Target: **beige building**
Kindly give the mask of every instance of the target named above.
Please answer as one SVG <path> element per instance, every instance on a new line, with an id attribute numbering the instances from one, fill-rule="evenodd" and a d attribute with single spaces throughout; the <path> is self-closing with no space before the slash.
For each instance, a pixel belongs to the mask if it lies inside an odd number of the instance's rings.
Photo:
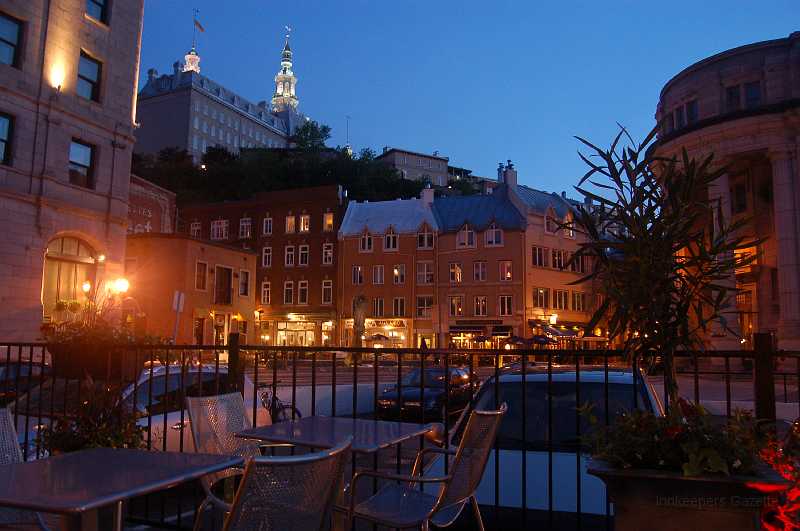
<path id="1" fill-rule="evenodd" d="M 43 320 L 48 322 L 59 303 L 85 300 L 82 287 L 87 280 L 95 287 L 121 275 L 124 256 L 136 92 L 144 1 L 78 0 L 3 0 L 0 4 L 0 22 L 4 28 L 0 45 L 0 221 L 5 231 L 0 247 L 0 302 L 5 310 L 0 331 L 2 340 L 36 340 Z"/>
<path id="2" fill-rule="evenodd" d="M 403 178 L 413 180 L 428 180 L 432 186 L 446 186 L 449 180 L 448 169 L 449 158 L 441 156 L 436 152 L 429 154 L 420 153 L 396 148 L 384 147 L 383 151 L 376 159 L 396 169 Z"/>
<path id="3" fill-rule="evenodd" d="M 709 191 L 709 197 L 719 202 L 724 216 L 729 219 L 746 218 L 751 220 L 744 232 L 747 236 L 768 238 L 759 248 L 748 250 L 758 255 L 755 265 L 736 273 L 735 283 L 740 290 L 731 320 L 746 341 L 755 331 L 776 333 L 780 349 L 800 349 L 800 31 L 786 38 L 756 43 L 729 50 L 705 59 L 681 71 L 664 86 L 655 116 L 661 126 L 658 151 L 662 156 L 679 156 L 683 148 L 696 159 L 713 153 L 718 164 L 726 165 L 729 171 Z M 712 338 L 717 347 L 726 348 L 738 347 L 738 338 L 732 334 L 718 333 Z"/>

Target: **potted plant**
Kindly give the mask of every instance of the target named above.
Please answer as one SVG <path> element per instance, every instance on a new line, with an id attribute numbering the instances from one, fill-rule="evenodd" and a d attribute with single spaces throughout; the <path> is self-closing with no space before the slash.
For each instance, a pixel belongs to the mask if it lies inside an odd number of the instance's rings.
<path id="1" fill-rule="evenodd" d="M 655 129 L 638 145 L 622 127 L 608 150 L 579 139 L 592 153 L 580 156 L 590 168 L 576 188 L 588 201 L 577 208 L 573 228 L 586 238 L 570 261 L 588 258 L 589 272 L 577 282 L 592 282 L 604 297 L 585 329 L 590 331 L 600 322 L 606 323 L 611 341 L 621 345 L 627 357 L 644 366 L 662 362 L 669 414 L 663 419 L 649 413 L 633 412 L 601 431 L 589 472 L 604 480 L 615 509 L 615 529 L 757 529 L 758 507 L 732 510 L 734 499 L 763 500 L 756 487 L 767 483 L 780 490 L 787 484 L 759 464 L 757 441 L 749 419 L 740 415 L 727 423 L 716 423 L 699 408 L 676 407 L 679 399 L 675 365 L 676 354 L 704 349 L 712 332 L 735 333 L 726 318 L 735 302 L 735 270 L 754 262 L 756 256 L 736 252 L 762 243 L 739 235 L 746 220 L 728 221 L 720 204 L 708 192 L 726 169 L 714 164 L 712 155 L 695 162 L 685 151 L 680 161 L 656 156 Z M 720 518 L 711 524 L 711 512 Z M 699 508 L 691 509 L 692 500 Z"/>

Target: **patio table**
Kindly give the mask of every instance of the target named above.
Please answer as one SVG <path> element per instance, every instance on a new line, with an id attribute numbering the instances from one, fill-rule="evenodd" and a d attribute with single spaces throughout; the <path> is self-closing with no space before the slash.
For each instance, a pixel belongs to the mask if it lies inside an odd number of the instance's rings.
<path id="1" fill-rule="evenodd" d="M 433 428 L 433 424 L 423 424 L 389 421 L 320 416 L 312 416 L 294 420 L 281 422 L 238 432 L 237 437 L 252 439 L 276 443 L 284 443 L 313 448 L 332 448 L 349 436 L 353 437 L 351 451 L 358 453 L 373 453 L 425 434 Z"/>
<path id="2" fill-rule="evenodd" d="M 215 455 L 191 453 L 161 452 L 127 449 L 94 448 L 28 462 L 0 466 L 0 505 L 30 510 L 64 515 L 64 528 L 69 529 L 90 529 L 97 524 L 81 515 L 107 505 L 115 505 L 114 530 L 122 530 L 122 504 L 123 500 L 169 488 L 205 475 L 243 464 L 243 459 L 237 456 Z"/>

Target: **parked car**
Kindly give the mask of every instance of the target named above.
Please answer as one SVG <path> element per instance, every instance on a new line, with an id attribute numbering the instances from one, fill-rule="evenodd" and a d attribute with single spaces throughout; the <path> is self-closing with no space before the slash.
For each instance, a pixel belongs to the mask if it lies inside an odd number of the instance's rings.
<path id="1" fill-rule="evenodd" d="M 30 364 L 23 362 L 15 362 L 8 364 L 0 365 L 0 407 L 4 407 L 15 400 L 19 396 L 25 393 L 31 388 L 39 384 L 44 379 L 48 378 L 52 371 L 50 365 L 43 366 L 39 363 Z"/>
<path id="2" fill-rule="evenodd" d="M 395 385 L 384 390 L 378 400 L 377 417 L 383 419 L 398 419 L 411 420 L 440 421 L 445 418 L 445 408 L 449 416 L 457 414 L 465 408 L 471 396 L 471 382 L 468 370 L 454 367 L 449 369 L 449 386 L 445 385 L 446 369 L 437 367 L 424 369 L 424 374 L 420 368 L 411 370 L 401 380 L 399 388 Z"/>
<path id="3" fill-rule="evenodd" d="M 578 405 L 592 404 L 592 414 L 603 423 L 607 412 L 609 420 L 622 413 L 636 408 L 663 414 L 663 409 L 657 394 L 642 372 L 637 373 L 636 387 L 631 370 L 609 370 L 606 395 L 605 369 L 583 367 L 580 372 L 580 384 L 576 387 L 576 372 L 570 368 L 554 368 L 549 385 L 546 367 L 536 366 L 528 369 L 524 384 L 520 367 L 505 371 L 496 380 L 492 376 L 482 384 L 469 408 L 465 409 L 453 430 L 452 445 L 456 446 L 471 409 L 494 409 L 504 402 L 509 406 L 498 432 L 496 443 L 477 492 L 478 503 L 519 509 L 522 505 L 523 474 L 526 480 L 526 508 L 540 515 L 532 514 L 531 518 L 544 518 L 551 505 L 556 514 L 556 521 L 566 513 L 577 513 L 580 505 L 583 523 L 592 528 L 593 523 L 603 528 L 606 511 L 605 486 L 599 479 L 586 473 L 588 456 L 579 436 L 590 429 L 589 421 L 578 413 Z M 433 463 L 433 475 L 443 471 L 441 461 Z M 495 477 L 499 482 L 499 498 L 495 498 Z M 566 515 L 568 521 L 574 521 L 575 514 Z M 552 487 L 547 486 L 552 471 Z M 548 386 L 553 399 L 548 401 Z M 523 386 L 526 392 L 523 406 Z M 525 411 L 523 433 L 523 407 Z"/>

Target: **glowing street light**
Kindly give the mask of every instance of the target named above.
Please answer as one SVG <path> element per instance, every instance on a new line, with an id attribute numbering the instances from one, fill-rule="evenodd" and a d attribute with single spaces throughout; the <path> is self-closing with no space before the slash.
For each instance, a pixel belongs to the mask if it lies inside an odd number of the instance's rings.
<path id="1" fill-rule="evenodd" d="M 130 284 L 128 280 L 124 278 L 119 278 L 113 281 L 112 290 L 117 293 L 125 293 L 129 290 Z"/>
<path id="2" fill-rule="evenodd" d="M 92 287 L 91 281 L 87 280 L 82 283 L 81 287 L 83 292 L 85 293 L 89 293 Z"/>

